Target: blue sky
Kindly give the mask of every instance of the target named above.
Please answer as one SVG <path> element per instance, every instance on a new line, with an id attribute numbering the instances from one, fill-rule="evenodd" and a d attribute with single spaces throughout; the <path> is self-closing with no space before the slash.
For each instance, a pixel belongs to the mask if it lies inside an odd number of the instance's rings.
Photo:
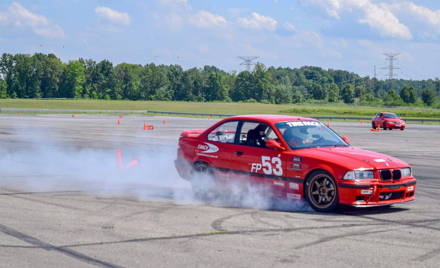
<path id="1" fill-rule="evenodd" d="M 186 68 L 214 65 L 228 71 L 240 71 L 244 69 L 237 56 L 259 56 L 258 60 L 268 66 L 297 67 L 308 65 L 347 70 L 365 76 L 372 76 L 375 65 L 378 79 L 385 79 L 387 74 L 385 57 L 382 53 L 399 53 L 396 64 L 400 69 L 396 70 L 397 77 L 407 79 L 424 79 L 440 77 L 439 67 L 440 59 L 440 0 L 410 0 L 406 1 L 386 0 L 125 0 L 0 0 L 0 53 L 54 53 L 64 61 L 81 58 L 90 58 L 98 61 L 107 59 L 116 64 L 123 62 L 143 64 L 153 62 L 159 64 L 179 64 Z"/>

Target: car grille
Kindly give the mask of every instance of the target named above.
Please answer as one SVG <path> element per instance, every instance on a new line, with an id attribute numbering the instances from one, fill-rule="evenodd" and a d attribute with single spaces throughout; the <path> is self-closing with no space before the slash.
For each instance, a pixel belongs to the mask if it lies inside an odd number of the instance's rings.
<path id="1" fill-rule="evenodd" d="M 379 195 L 379 199 L 382 200 L 392 200 L 401 199 L 403 196 L 404 191 L 398 191 L 396 192 L 384 192 Z"/>
<path id="2" fill-rule="evenodd" d="M 399 169 L 393 170 L 387 169 L 383 169 L 385 170 L 380 170 L 380 177 L 382 181 L 390 181 L 391 179 L 396 180 L 400 180 L 401 176 L 401 172 Z"/>

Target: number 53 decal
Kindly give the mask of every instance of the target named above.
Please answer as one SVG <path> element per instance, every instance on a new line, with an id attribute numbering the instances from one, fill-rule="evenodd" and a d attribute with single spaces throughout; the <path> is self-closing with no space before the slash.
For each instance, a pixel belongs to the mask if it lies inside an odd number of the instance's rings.
<path id="1" fill-rule="evenodd" d="M 278 157 L 272 157 L 272 158 L 268 156 L 261 156 L 261 159 L 262 169 L 265 175 L 271 175 L 282 176 L 283 174 L 283 172 L 281 164 L 281 159 Z"/>

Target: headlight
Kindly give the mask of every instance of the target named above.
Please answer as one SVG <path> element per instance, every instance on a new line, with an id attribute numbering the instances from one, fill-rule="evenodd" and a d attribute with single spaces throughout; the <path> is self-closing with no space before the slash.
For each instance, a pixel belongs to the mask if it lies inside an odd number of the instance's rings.
<path id="1" fill-rule="evenodd" d="M 400 170 L 401 172 L 401 176 L 404 177 L 411 176 L 412 174 L 411 168 L 404 168 Z"/>
<path id="2" fill-rule="evenodd" d="M 373 171 L 369 170 L 352 170 L 354 171 L 349 171 L 344 175 L 343 179 L 346 180 L 365 179 L 372 179 L 374 178 L 374 174 Z"/>

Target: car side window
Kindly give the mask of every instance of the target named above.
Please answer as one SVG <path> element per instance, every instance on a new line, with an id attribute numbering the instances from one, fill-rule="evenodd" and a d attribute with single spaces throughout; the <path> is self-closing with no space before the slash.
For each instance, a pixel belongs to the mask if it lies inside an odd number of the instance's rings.
<path id="1" fill-rule="evenodd" d="M 222 124 L 210 132 L 208 133 L 207 140 L 212 141 L 224 143 L 234 143 L 235 139 L 236 132 L 238 124 L 238 121 L 229 121 Z"/>
<path id="2" fill-rule="evenodd" d="M 267 139 L 277 139 L 276 135 L 272 129 L 268 125 L 264 123 L 245 121 L 242 125 L 239 140 L 239 144 L 244 145 L 257 147 L 261 147 L 265 148 Z"/>

